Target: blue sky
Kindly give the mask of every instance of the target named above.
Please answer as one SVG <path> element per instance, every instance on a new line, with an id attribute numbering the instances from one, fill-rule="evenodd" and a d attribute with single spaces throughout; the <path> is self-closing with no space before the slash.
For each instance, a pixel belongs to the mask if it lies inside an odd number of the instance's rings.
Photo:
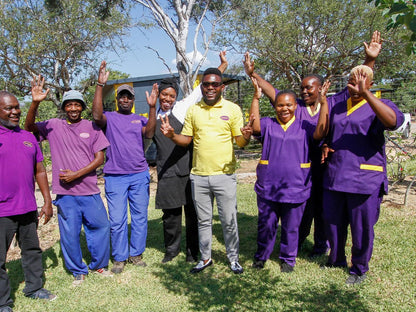
<path id="1" fill-rule="evenodd" d="M 175 49 L 173 44 L 164 31 L 158 28 L 146 30 L 133 29 L 126 38 L 125 42 L 129 47 L 129 51 L 124 52 L 120 52 L 119 57 L 115 52 L 110 52 L 102 57 L 108 62 L 108 67 L 117 70 L 130 74 L 130 77 L 153 75 L 168 73 L 168 71 L 163 63 L 157 56 L 155 52 L 145 47 L 149 46 L 157 50 L 160 56 L 164 58 L 166 62 L 171 68 L 173 72 L 177 72 L 175 64 Z M 204 69 L 211 67 L 217 67 L 219 63 L 218 51 L 210 50 L 207 59 L 201 68 Z M 190 28 L 187 45 L 187 53 L 193 52 L 193 36 L 194 34 L 192 26 Z M 237 62 L 241 62 L 243 55 L 232 55 L 228 52 L 227 57 L 230 65 Z M 211 49 L 215 48 L 212 44 Z M 199 52 L 203 52 L 201 48 Z"/>

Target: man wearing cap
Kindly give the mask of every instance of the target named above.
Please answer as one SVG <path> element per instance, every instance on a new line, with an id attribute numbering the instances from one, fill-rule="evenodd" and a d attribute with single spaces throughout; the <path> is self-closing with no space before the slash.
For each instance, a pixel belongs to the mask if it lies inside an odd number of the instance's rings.
<path id="1" fill-rule="evenodd" d="M 92 110 L 94 121 L 103 129 L 110 144 L 106 154 L 107 159 L 104 167 L 105 179 L 105 188 L 111 227 L 111 238 L 113 262 L 112 272 L 117 274 L 123 271 L 126 261 L 138 266 L 147 266 L 142 259 L 142 254 L 145 250 L 147 233 L 147 213 L 149 198 L 149 189 L 150 177 L 144 151 L 144 138 L 151 139 L 155 133 L 156 117 L 157 84 L 154 84 L 151 95 L 146 92 L 147 101 L 149 106 L 149 120 L 132 112 L 135 96 L 134 88 L 125 84 L 117 88 L 117 112 L 103 112 L 103 89 L 110 73 L 106 71 L 106 64 L 104 60 L 100 66 L 96 90 L 94 97 Z M 127 210 L 128 206 L 130 209 L 131 225 L 130 243 L 128 235 Z"/>
<path id="2" fill-rule="evenodd" d="M 157 115 L 157 122 L 155 134 L 153 138 L 157 148 L 157 159 L 156 159 L 158 178 L 158 183 L 155 201 L 155 205 L 156 209 L 162 209 L 163 213 L 162 219 L 165 249 L 165 253 L 162 264 L 170 261 L 179 254 L 180 250 L 182 226 L 182 206 L 185 213 L 186 235 L 186 262 L 196 262 L 198 258 L 199 247 L 198 246 L 198 237 L 197 218 L 192 199 L 191 186 L 189 178 L 192 162 L 192 145 L 185 147 L 178 146 L 168 138 L 164 136 L 160 130 L 162 117 L 169 116 L 170 125 L 173 127 L 176 133 L 180 133 L 182 129 L 187 109 L 191 106 L 199 102 L 202 98 L 202 94 L 200 86 L 195 87 L 191 94 L 185 98 L 176 102 L 177 97 L 179 93 L 179 87 L 175 78 L 168 78 L 162 80 L 159 85 L 159 107 Z M 228 64 L 225 56 L 226 52 L 221 50 L 220 55 L 221 63 L 218 68 L 223 73 L 226 69 Z"/>
<path id="3" fill-rule="evenodd" d="M 236 197 L 237 183 L 235 174 L 236 164 L 233 145 L 234 139 L 239 147 L 243 147 L 248 144 L 252 131 L 252 119 L 249 125 L 243 128 L 243 121 L 242 112 L 239 106 L 222 98 L 222 92 L 224 88 L 221 71 L 216 68 L 208 68 L 203 75 L 201 86 L 203 100 L 189 108 L 187 112 L 183 129 L 181 134 L 177 134 L 169 123 L 169 117 L 162 118 L 161 132 L 177 145 L 188 146 L 193 139 L 193 158 L 190 178 L 192 187 L 192 194 L 198 218 L 199 246 L 201 254 L 201 261 L 191 269 L 191 273 L 198 273 L 214 263 L 211 258 L 212 233 L 213 199 L 216 199 L 219 217 L 222 225 L 227 256 L 230 263 L 230 269 L 236 274 L 243 274 L 243 269 L 239 263 L 239 241 L 237 221 L 237 201 Z"/>
<path id="4" fill-rule="evenodd" d="M 61 108 L 66 114 L 66 119 L 52 119 L 41 122 L 35 123 L 35 117 L 39 105 L 47 96 L 49 89 L 43 92 L 44 79 L 40 77 L 32 81 L 32 103 L 29 109 L 25 123 L 25 129 L 31 131 L 42 140 L 48 140 L 50 145 L 52 164 L 52 192 L 57 195 L 54 204 L 58 209 L 58 216 L 61 247 L 66 267 L 74 276 L 73 286 L 78 286 L 84 281 L 89 269 L 102 276 L 112 276 L 107 269 L 110 253 L 110 229 L 107 212 L 100 196 L 100 191 L 97 185 L 96 169 L 104 163 L 104 149 L 108 147 L 109 143 L 100 128 L 90 121 L 81 118 L 81 113 L 86 107 L 82 94 L 74 89 L 64 93 Z M 80 241 L 80 233 L 83 225 L 88 248 L 91 254 L 91 262 L 88 266 L 83 262 Z"/>
<path id="5" fill-rule="evenodd" d="M 36 199 L 34 195 L 35 187 L 34 182 L 35 178 L 43 197 L 44 203 L 41 209 L 39 218 L 43 216 L 45 225 L 53 215 L 51 199 L 49 192 L 47 177 L 45 169 L 42 163 L 43 157 L 37 141 L 32 134 L 19 128 L 19 122 L 21 113 L 19 103 L 14 95 L 6 91 L 0 91 L 0 312 L 12 312 L 13 301 L 11 297 L 11 290 L 9 278 L 6 269 L 6 256 L 15 234 L 21 249 L 21 260 L 25 281 L 25 286 L 23 290 L 25 296 L 35 299 L 53 300 L 57 297 L 43 287 L 43 275 L 42 254 L 37 233 L 38 217 Z"/>

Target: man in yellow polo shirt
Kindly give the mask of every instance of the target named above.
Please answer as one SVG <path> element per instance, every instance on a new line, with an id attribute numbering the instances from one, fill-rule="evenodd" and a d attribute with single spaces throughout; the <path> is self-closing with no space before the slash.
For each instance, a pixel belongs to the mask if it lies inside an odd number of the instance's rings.
<path id="1" fill-rule="evenodd" d="M 193 160 L 191 173 L 192 193 L 198 219 L 199 244 L 201 255 L 201 261 L 191 269 L 191 273 L 198 273 L 214 263 L 211 258 L 213 201 L 216 197 L 219 217 L 222 225 L 227 255 L 230 262 L 230 269 L 237 274 L 243 273 L 243 269 L 238 261 L 239 253 L 239 241 L 237 221 L 237 202 L 236 195 L 237 185 L 235 171 L 236 163 L 233 146 L 233 137 L 239 147 L 243 147 L 248 144 L 252 133 L 251 121 L 247 126 L 243 127 L 243 121 L 242 112 L 239 106 L 222 98 L 222 92 L 224 88 L 222 81 L 222 73 L 216 68 L 209 68 L 204 72 L 201 85 L 203 100 L 188 109 L 181 134 L 176 134 L 170 124 L 167 116 L 162 121 L 161 131 L 166 136 L 172 139 L 177 145 L 186 146 L 193 140 Z"/>

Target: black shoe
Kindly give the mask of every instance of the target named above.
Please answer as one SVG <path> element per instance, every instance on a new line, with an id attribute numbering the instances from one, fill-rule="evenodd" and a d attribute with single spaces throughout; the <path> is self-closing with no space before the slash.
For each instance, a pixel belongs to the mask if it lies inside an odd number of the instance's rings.
<path id="1" fill-rule="evenodd" d="M 346 284 L 352 286 L 357 285 L 361 283 L 366 279 L 366 275 L 364 274 L 362 275 L 350 274 L 346 281 Z"/>
<path id="2" fill-rule="evenodd" d="M 282 262 L 281 265 L 281 272 L 284 273 L 290 273 L 294 271 L 294 267 L 285 262 Z"/>
<path id="3" fill-rule="evenodd" d="M 327 262 L 319 267 L 322 269 L 338 268 L 347 268 L 347 265 L 338 265 Z"/>
<path id="4" fill-rule="evenodd" d="M 174 256 L 168 255 L 165 254 L 165 255 L 161 262 L 164 263 L 165 263 L 169 262 L 173 260 Z"/>
<path id="5" fill-rule="evenodd" d="M 58 297 L 49 291 L 43 288 L 41 288 L 32 294 L 25 296 L 34 299 L 44 299 L 42 300 L 52 301 L 56 299 Z"/>
<path id="6" fill-rule="evenodd" d="M 198 258 L 197 256 L 193 256 L 189 254 L 189 255 L 186 256 L 186 262 L 191 263 L 195 263 L 199 261 L 197 260 Z"/>
<path id="7" fill-rule="evenodd" d="M 211 258 L 205 263 L 204 264 L 204 260 L 200 260 L 197 265 L 190 270 L 190 273 L 198 273 L 205 269 L 207 267 L 212 265 L 213 263 L 212 259 Z"/>
<path id="8" fill-rule="evenodd" d="M 256 260 L 256 259 L 253 261 L 252 268 L 260 269 L 263 269 L 266 261 L 260 260 Z"/>
<path id="9" fill-rule="evenodd" d="M 2 306 L 4 307 L 0 307 L 0 312 L 13 312 L 12 308 L 9 306 Z"/>

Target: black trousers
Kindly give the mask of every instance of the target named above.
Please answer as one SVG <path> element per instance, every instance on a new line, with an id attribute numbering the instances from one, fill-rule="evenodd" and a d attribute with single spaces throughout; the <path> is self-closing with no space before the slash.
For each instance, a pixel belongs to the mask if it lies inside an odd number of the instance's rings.
<path id="1" fill-rule="evenodd" d="M 37 227 L 38 223 L 37 212 L 33 211 L 26 214 L 7 217 L 0 217 L 0 307 L 11 305 L 13 302 L 10 296 L 10 282 L 6 270 L 6 258 L 7 252 L 11 244 L 14 234 L 16 234 L 17 240 L 21 249 L 21 261 L 24 274 L 25 282 L 24 294 L 28 296 L 40 289 L 43 285 L 43 279 L 42 252 L 39 245 L 39 241 L 37 233 Z"/>
<path id="2" fill-rule="evenodd" d="M 181 241 L 182 217 L 182 207 L 177 207 L 179 208 L 162 209 L 163 213 L 162 220 L 163 220 L 164 238 L 165 247 L 167 256 L 174 257 L 179 254 Z M 197 259 L 199 250 L 198 233 L 197 218 L 195 209 L 192 203 L 184 206 L 186 231 L 186 252 L 187 256 L 191 256 L 195 259 Z"/>

